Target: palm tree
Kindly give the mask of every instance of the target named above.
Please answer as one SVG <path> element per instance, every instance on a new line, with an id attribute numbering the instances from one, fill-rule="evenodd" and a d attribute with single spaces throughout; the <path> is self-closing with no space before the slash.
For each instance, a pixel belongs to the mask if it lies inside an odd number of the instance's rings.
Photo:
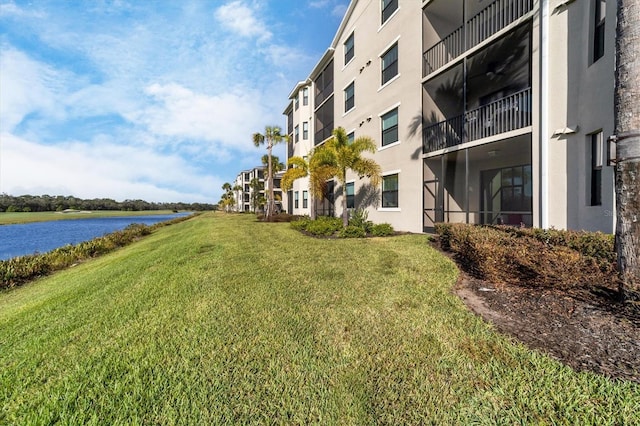
<path id="1" fill-rule="evenodd" d="M 289 167 L 282 177 L 281 182 L 281 187 L 283 191 L 288 191 L 292 188 L 294 180 L 310 176 L 311 172 L 310 169 L 310 163 L 313 157 L 313 151 L 309 153 L 308 160 L 302 157 L 296 156 L 289 158 L 287 164 Z M 312 188 L 310 192 L 310 203 L 311 207 L 310 212 L 310 218 L 315 220 L 315 204 L 314 199 L 316 195 Z M 322 189 L 320 192 L 320 197 L 322 194 Z"/>
<path id="2" fill-rule="evenodd" d="M 337 178 L 343 190 L 342 205 L 342 212 L 343 226 L 348 227 L 348 217 L 346 193 L 346 179 L 347 173 L 350 169 L 361 177 L 368 176 L 373 187 L 379 185 L 381 178 L 381 168 L 373 159 L 361 157 L 364 152 L 376 153 L 376 145 L 370 137 L 362 136 L 351 142 L 343 128 L 339 127 L 333 130 L 333 136 L 323 145 L 315 150 L 311 166 L 313 181 L 311 182 L 312 190 L 317 191 L 322 188 L 325 182 L 332 177 Z"/>
<path id="3" fill-rule="evenodd" d="M 267 176 L 268 180 L 269 194 L 265 216 L 266 220 L 270 221 L 274 211 L 275 211 L 275 206 L 273 190 L 272 151 L 273 147 L 277 144 L 287 140 L 287 135 L 282 135 L 280 126 L 265 126 L 265 134 L 255 133 L 253 135 L 253 142 L 256 147 L 265 144 L 267 148 L 268 164 Z"/>
<path id="4" fill-rule="evenodd" d="M 640 90 L 640 61 L 637 56 L 640 45 L 640 0 L 618 0 L 617 7 L 616 50 L 616 74 L 614 103 L 615 111 L 616 166 L 615 171 L 616 205 L 616 248 L 618 259 L 618 267 L 621 279 L 620 293 L 627 300 L 640 300 L 640 98 L 638 94 Z"/>

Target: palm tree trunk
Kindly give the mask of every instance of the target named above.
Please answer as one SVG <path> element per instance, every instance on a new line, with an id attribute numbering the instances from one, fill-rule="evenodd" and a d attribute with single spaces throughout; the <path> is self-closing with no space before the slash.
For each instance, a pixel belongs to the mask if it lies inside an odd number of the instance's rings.
<path id="1" fill-rule="evenodd" d="M 346 193 L 346 170 L 343 170 L 343 176 L 345 176 L 345 178 L 341 179 L 342 193 L 342 198 L 341 202 L 342 206 L 342 213 L 343 227 L 347 228 L 349 219 L 348 217 Z"/>
<path id="2" fill-rule="evenodd" d="M 267 204 L 266 215 L 266 220 L 270 221 L 272 217 L 274 209 L 274 194 L 273 187 L 272 164 L 272 150 L 273 144 L 269 140 L 268 149 L 268 175 L 269 195 Z"/>
<path id="3" fill-rule="evenodd" d="M 618 259 L 618 268 L 621 280 L 620 293 L 626 300 L 640 300 L 640 0 L 617 0 L 616 56 L 615 107 L 616 161 L 615 174 L 616 202 L 616 248 Z"/>

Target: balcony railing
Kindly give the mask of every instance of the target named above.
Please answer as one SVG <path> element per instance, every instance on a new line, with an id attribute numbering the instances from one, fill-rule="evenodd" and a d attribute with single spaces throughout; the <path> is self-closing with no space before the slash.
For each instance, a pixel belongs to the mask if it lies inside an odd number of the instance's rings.
<path id="1" fill-rule="evenodd" d="M 424 53 L 424 61 L 423 76 L 427 75 L 446 64 L 464 52 L 465 47 L 462 28 L 460 27 L 454 31 Z"/>
<path id="2" fill-rule="evenodd" d="M 526 89 L 467 112 L 463 114 L 425 127 L 423 131 L 423 152 L 427 153 L 454 146 L 464 143 L 501 134 L 507 132 L 530 126 L 532 118 L 531 111 L 531 88 Z"/>
<path id="3" fill-rule="evenodd" d="M 423 77 L 447 64 L 465 51 L 474 47 L 506 27 L 531 11 L 533 7 L 533 0 L 495 0 L 485 8 L 468 20 L 465 25 L 458 28 L 423 53 Z"/>

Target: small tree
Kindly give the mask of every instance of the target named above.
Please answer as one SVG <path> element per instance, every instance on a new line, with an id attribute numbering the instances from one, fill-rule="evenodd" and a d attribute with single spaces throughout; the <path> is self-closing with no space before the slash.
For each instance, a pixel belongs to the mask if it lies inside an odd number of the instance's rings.
<path id="1" fill-rule="evenodd" d="M 370 137 L 362 136 L 351 142 L 343 128 L 339 127 L 333 130 L 333 136 L 323 145 L 316 149 L 313 160 L 310 164 L 313 178 L 311 184 L 314 191 L 322 190 L 326 181 L 332 177 L 337 178 L 343 188 L 342 207 L 342 218 L 344 227 L 348 227 L 348 215 L 346 195 L 346 174 L 350 170 L 362 177 L 367 176 L 373 186 L 379 185 L 381 178 L 381 168 L 373 159 L 362 157 L 363 152 L 376 153 L 376 145 Z"/>
<path id="2" fill-rule="evenodd" d="M 268 201 L 265 212 L 265 217 L 267 221 L 270 221 L 275 210 L 275 203 L 273 191 L 273 178 L 272 149 L 277 144 L 287 140 L 287 136 L 282 134 L 281 128 L 278 126 L 265 126 L 265 134 L 255 133 L 253 135 L 253 142 L 256 147 L 266 144 L 267 149 L 268 163 L 267 173 L 269 192 Z"/>
<path id="3" fill-rule="evenodd" d="M 259 208 L 264 206 L 266 202 L 265 198 L 262 193 L 264 189 L 264 184 L 257 178 L 253 178 L 250 183 L 251 193 L 251 205 L 254 211 L 257 212 Z"/>

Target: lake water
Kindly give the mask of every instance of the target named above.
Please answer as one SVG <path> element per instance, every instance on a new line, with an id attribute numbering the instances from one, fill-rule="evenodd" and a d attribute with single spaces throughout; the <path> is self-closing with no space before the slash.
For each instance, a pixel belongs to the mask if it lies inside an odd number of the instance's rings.
<path id="1" fill-rule="evenodd" d="M 5 260 L 14 257 L 37 253 L 44 253 L 68 244 L 75 244 L 93 239 L 118 230 L 122 230 L 132 223 L 139 223 L 150 225 L 187 215 L 189 213 L 179 213 L 175 214 L 117 217 L 73 219 L 10 225 L 0 225 L 0 260 Z"/>

